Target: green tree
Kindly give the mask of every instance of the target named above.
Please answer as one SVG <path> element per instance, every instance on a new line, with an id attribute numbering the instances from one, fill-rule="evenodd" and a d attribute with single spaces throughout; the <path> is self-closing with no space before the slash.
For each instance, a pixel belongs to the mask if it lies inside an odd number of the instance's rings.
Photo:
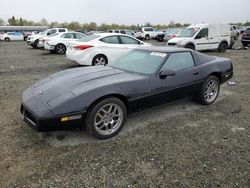
<path id="1" fill-rule="evenodd" d="M 47 26 L 48 24 L 47 20 L 44 18 L 41 20 L 40 20 L 39 24 L 42 26 Z"/>
<path id="2" fill-rule="evenodd" d="M 78 22 L 72 22 L 68 25 L 68 29 L 72 30 L 76 30 L 81 29 L 81 24 Z"/>
<path id="3" fill-rule="evenodd" d="M 17 22 L 14 16 L 11 17 L 13 18 L 9 18 L 8 21 L 9 25 L 14 26 L 18 25 L 17 24 Z"/>

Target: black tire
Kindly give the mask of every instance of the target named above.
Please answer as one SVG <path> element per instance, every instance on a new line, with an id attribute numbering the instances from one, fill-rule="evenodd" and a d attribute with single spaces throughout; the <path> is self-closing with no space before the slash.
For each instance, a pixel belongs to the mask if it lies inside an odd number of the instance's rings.
<path id="1" fill-rule="evenodd" d="M 39 40 L 35 40 L 34 44 L 32 46 L 33 48 L 38 49 L 38 46 Z"/>
<path id="2" fill-rule="evenodd" d="M 122 128 L 127 117 L 127 110 L 123 102 L 117 98 L 111 97 L 112 98 L 107 98 L 97 103 L 90 108 L 87 115 L 86 122 L 86 128 L 90 135 L 100 139 L 108 139 L 118 134 Z M 121 114 L 121 116 L 117 115 L 117 114 Z M 113 107 L 109 107 L 113 105 Z M 112 115 L 116 114 L 115 116 Z M 102 110 L 105 109 L 105 111 Z M 97 123 L 100 122 L 102 123 Z"/>
<path id="3" fill-rule="evenodd" d="M 248 46 L 248 43 L 242 42 L 242 44 L 244 47 Z"/>
<path id="4" fill-rule="evenodd" d="M 145 34 L 145 40 L 149 40 L 150 38 L 151 37 L 147 34 L 146 36 Z"/>
<path id="5" fill-rule="evenodd" d="M 219 45 L 218 50 L 220 52 L 226 52 L 228 46 L 227 45 L 225 42 L 221 42 Z"/>
<path id="6" fill-rule="evenodd" d="M 5 42 L 9 42 L 10 40 L 11 39 L 7 37 L 5 38 L 4 39 Z"/>
<path id="7" fill-rule="evenodd" d="M 92 63 L 92 65 L 95 66 L 104 65 L 104 66 L 108 64 L 108 60 L 106 56 L 102 55 L 97 55 L 93 58 Z"/>
<path id="8" fill-rule="evenodd" d="M 190 49 L 195 50 L 194 45 L 190 44 L 188 44 L 184 47 Z"/>
<path id="9" fill-rule="evenodd" d="M 27 36 L 24 36 L 24 41 L 27 41 Z"/>
<path id="10" fill-rule="evenodd" d="M 194 95 L 194 100 L 198 102 L 203 105 L 209 105 L 213 103 L 214 103 L 218 96 L 220 91 L 220 82 L 218 78 L 218 77 L 212 75 L 210 76 L 209 76 L 203 84 L 203 85 L 199 92 L 195 97 Z M 211 87 L 214 82 L 215 83 L 214 92 L 213 90 L 209 91 L 211 90 L 208 91 L 208 88 L 210 85 Z M 211 93 L 208 96 L 208 92 L 209 92 Z M 207 99 L 210 97 L 211 97 L 211 99 Z"/>
<path id="11" fill-rule="evenodd" d="M 55 51 L 54 49 L 55 53 L 56 53 L 61 55 L 66 53 L 66 49 L 67 50 L 65 45 L 63 44 L 57 44 L 55 47 Z"/>

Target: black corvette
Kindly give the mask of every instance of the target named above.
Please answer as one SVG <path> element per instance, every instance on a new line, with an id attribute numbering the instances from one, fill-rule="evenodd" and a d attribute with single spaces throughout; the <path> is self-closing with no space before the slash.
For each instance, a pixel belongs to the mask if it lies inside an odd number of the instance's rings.
<path id="1" fill-rule="evenodd" d="M 230 59 L 208 56 L 189 49 L 162 47 L 143 47 L 131 51 L 116 61 L 109 65 L 105 66 L 73 68 L 56 73 L 36 83 L 26 90 L 23 94 L 21 109 L 22 116 L 25 122 L 38 131 L 73 128 L 85 126 L 91 135 L 104 139 L 109 138 L 117 134 L 122 128 L 128 114 L 135 111 L 161 104 L 183 97 L 191 96 L 200 103 L 206 105 L 212 104 L 216 99 L 219 93 L 220 85 L 230 79 L 233 75 L 233 67 Z"/>

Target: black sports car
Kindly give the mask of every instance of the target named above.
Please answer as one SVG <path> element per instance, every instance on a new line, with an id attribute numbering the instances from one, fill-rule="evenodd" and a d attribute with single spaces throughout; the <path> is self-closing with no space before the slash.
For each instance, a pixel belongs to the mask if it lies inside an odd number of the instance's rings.
<path id="1" fill-rule="evenodd" d="M 104 139 L 109 138 L 117 134 L 122 128 L 128 114 L 134 111 L 158 105 L 186 96 L 193 96 L 195 100 L 205 105 L 209 105 L 215 101 L 219 93 L 220 85 L 231 78 L 233 75 L 233 67 L 230 59 L 208 56 L 198 52 L 187 49 L 163 47 L 143 47 L 141 48 L 132 50 L 116 61 L 106 66 L 84 67 L 70 69 L 56 73 L 36 83 L 26 90 L 23 94 L 21 109 L 22 116 L 25 122 L 38 131 L 73 128 L 85 125 L 90 134 L 96 137 Z"/>

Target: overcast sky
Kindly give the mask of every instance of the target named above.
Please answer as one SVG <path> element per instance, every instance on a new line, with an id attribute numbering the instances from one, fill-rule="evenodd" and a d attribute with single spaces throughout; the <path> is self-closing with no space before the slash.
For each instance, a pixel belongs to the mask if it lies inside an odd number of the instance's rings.
<path id="1" fill-rule="evenodd" d="M 0 0 L 0 18 L 3 18 L 5 21 L 9 18 L 13 16 L 30 20 L 39 21 L 43 18 L 47 19 L 50 23 L 51 21 L 66 22 L 76 21 L 83 23 L 95 22 L 98 24 L 106 23 L 129 24 L 143 24 L 147 22 L 154 24 L 168 24 L 172 20 L 176 22 L 185 23 L 214 22 L 245 22 L 250 19 L 250 0 Z"/>

